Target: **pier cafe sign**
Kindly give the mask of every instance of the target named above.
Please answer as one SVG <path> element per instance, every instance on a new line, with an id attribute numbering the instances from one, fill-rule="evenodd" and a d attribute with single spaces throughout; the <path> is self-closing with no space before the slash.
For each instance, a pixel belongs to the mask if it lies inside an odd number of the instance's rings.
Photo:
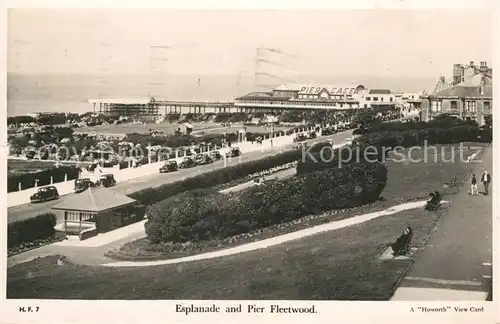
<path id="1" fill-rule="evenodd" d="M 349 87 L 335 87 L 329 88 L 313 86 L 305 86 L 300 89 L 299 94 L 302 94 L 319 95 L 323 90 L 327 92 L 331 95 L 353 95 L 356 91 L 357 88 Z"/>

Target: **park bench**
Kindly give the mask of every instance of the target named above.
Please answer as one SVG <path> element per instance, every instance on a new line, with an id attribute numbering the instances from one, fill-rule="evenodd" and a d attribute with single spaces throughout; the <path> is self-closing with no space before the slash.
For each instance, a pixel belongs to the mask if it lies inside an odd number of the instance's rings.
<path id="1" fill-rule="evenodd" d="M 427 202 L 426 207 L 425 205 L 425 210 L 429 211 L 433 211 L 437 210 L 440 206 L 440 203 L 442 199 L 443 195 L 443 194 L 438 191 L 434 191 L 429 194 L 430 198 L 431 197 Z"/>
<path id="2" fill-rule="evenodd" d="M 410 229 L 408 234 L 406 235 L 405 233 L 401 234 L 391 246 L 393 253 L 394 256 L 400 256 L 408 254 L 410 250 L 410 246 L 412 239 L 413 235 L 413 231 Z"/>

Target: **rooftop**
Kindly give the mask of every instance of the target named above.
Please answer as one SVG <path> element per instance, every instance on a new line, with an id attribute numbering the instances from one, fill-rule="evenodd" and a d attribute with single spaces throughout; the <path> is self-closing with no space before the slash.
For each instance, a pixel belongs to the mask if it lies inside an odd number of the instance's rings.
<path id="1" fill-rule="evenodd" d="M 87 101 L 91 104 L 97 103 L 96 104 L 102 103 L 113 104 L 134 105 L 134 104 L 139 105 L 143 105 L 147 104 L 151 102 L 150 98 L 112 98 L 106 99 L 100 98 L 102 99 L 90 99 Z"/>
<path id="2" fill-rule="evenodd" d="M 484 87 L 482 95 L 480 86 L 468 86 L 459 84 L 459 85 L 449 88 L 439 92 L 432 95 L 434 97 L 492 97 L 492 87 Z"/>
<path id="3" fill-rule="evenodd" d="M 136 200 L 122 194 L 114 192 L 107 188 L 101 188 L 97 189 L 89 189 L 79 194 L 77 194 L 67 198 L 62 202 L 52 207 L 53 209 L 60 210 L 69 210 L 89 212 L 100 212 L 131 204 L 135 202 Z"/>
<path id="4" fill-rule="evenodd" d="M 370 89 L 369 92 L 369 94 L 391 94 L 391 91 L 388 89 Z"/>

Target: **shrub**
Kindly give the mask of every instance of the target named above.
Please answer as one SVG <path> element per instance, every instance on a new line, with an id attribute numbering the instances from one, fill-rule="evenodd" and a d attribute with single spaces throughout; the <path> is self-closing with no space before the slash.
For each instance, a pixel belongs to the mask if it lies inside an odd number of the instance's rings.
<path id="1" fill-rule="evenodd" d="M 51 176 L 53 179 L 53 183 L 63 182 L 65 180 L 65 176 L 67 173 L 67 181 L 77 179 L 81 169 L 73 166 L 60 166 L 32 173 L 28 173 L 12 175 L 8 175 L 8 192 L 13 192 L 17 191 L 20 182 L 22 190 L 35 187 L 35 180 L 38 179 L 39 180 L 37 186 L 42 186 L 51 184 Z"/>
<path id="2" fill-rule="evenodd" d="M 387 171 L 383 163 L 354 163 L 345 168 L 329 169 L 282 181 L 273 181 L 260 186 L 224 195 L 212 189 L 201 189 L 185 192 L 157 203 L 147 208 L 148 220 L 145 226 L 148 237 L 152 243 L 157 244 L 161 242 L 192 242 L 210 239 L 220 239 L 276 224 L 292 221 L 306 215 L 322 213 L 326 211 L 360 206 L 377 200 L 387 181 Z"/>
<path id="3" fill-rule="evenodd" d="M 52 213 L 45 213 L 32 218 L 14 222 L 8 224 L 8 248 L 13 248 L 23 243 L 27 243 L 42 239 L 48 238 L 54 236 L 55 232 L 54 226 L 56 225 L 56 216 Z"/>
<path id="4" fill-rule="evenodd" d="M 178 194 L 187 191 L 204 188 L 209 188 L 235 180 L 243 178 L 251 174 L 256 173 L 278 166 L 299 160 L 303 151 L 297 150 L 295 151 L 289 151 L 257 160 L 243 163 L 212 171 L 208 173 L 203 173 L 193 177 L 171 183 L 165 184 L 158 187 L 144 189 L 133 193 L 128 196 L 139 201 L 143 204 L 150 205 L 167 198 Z M 311 152 L 319 151 L 321 148 L 330 144 L 326 142 L 322 142 L 315 145 L 311 148 Z"/>
<path id="5" fill-rule="evenodd" d="M 342 165 L 366 159 L 368 163 L 376 160 L 381 161 L 388 152 L 397 147 L 409 148 L 415 146 L 423 146 L 426 140 L 428 145 L 441 144 L 451 144 L 463 142 L 484 142 L 489 143 L 492 139 L 492 130 L 488 128 L 482 129 L 466 124 L 460 125 L 448 128 L 435 128 L 413 129 L 405 131 L 386 131 L 367 133 L 355 139 L 349 149 L 328 150 L 323 152 L 323 160 L 320 151 L 306 156 L 297 163 L 297 173 L 302 174 L 335 167 L 339 166 L 340 157 L 342 157 Z M 365 152 L 372 152 L 377 154 L 364 155 L 365 148 L 372 146 L 373 150 Z"/>

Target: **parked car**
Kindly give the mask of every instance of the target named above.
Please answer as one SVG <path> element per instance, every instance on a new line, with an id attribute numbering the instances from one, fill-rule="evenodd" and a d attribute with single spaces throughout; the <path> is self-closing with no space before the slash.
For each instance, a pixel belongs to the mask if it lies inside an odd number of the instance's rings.
<path id="1" fill-rule="evenodd" d="M 74 192 L 76 193 L 80 193 L 90 188 L 95 186 L 95 183 L 89 178 L 84 178 L 80 179 L 76 179 L 74 182 Z"/>
<path id="2" fill-rule="evenodd" d="M 195 166 L 195 163 L 193 159 L 189 157 L 185 157 L 182 161 L 179 166 L 179 168 L 190 168 Z"/>
<path id="3" fill-rule="evenodd" d="M 211 158 L 208 154 L 197 154 L 194 159 L 195 164 L 200 165 L 208 164 L 213 162 Z"/>
<path id="4" fill-rule="evenodd" d="M 104 174 L 106 175 L 101 175 L 99 180 L 99 184 L 104 187 L 110 187 L 116 185 L 116 181 L 113 174 Z"/>
<path id="5" fill-rule="evenodd" d="M 306 136 L 306 139 L 314 139 L 318 136 L 317 135 L 315 131 L 310 131 L 312 132 L 308 132 Z"/>
<path id="6" fill-rule="evenodd" d="M 34 194 L 30 196 L 30 200 L 32 203 L 43 202 L 51 200 L 59 199 L 59 195 L 56 187 L 54 186 L 49 186 L 45 187 L 42 187 L 38 189 L 38 191 Z"/>
<path id="7" fill-rule="evenodd" d="M 230 157 L 236 157 L 241 155 L 241 152 L 239 148 L 237 147 L 231 147 L 225 154 L 225 156 L 229 158 Z"/>
<path id="8" fill-rule="evenodd" d="M 159 170 L 160 173 L 165 173 L 177 171 L 179 168 L 179 166 L 175 160 L 169 160 L 171 161 L 167 161 Z"/>
<path id="9" fill-rule="evenodd" d="M 209 154 L 209 155 L 212 159 L 213 160 L 220 160 L 222 157 L 221 153 L 218 151 L 211 151 Z"/>
<path id="10" fill-rule="evenodd" d="M 302 134 L 297 134 L 293 140 L 295 142 L 301 142 L 306 140 L 307 139 L 305 135 L 301 133 Z"/>

